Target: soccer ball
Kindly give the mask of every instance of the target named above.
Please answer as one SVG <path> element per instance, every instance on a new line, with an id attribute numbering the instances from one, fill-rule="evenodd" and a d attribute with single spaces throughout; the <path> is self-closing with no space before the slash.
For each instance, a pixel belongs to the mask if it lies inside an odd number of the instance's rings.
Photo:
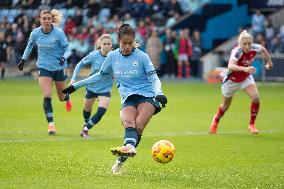
<path id="1" fill-rule="evenodd" d="M 173 144 L 167 140 L 160 140 L 155 143 L 152 148 L 151 154 L 154 160 L 160 163 L 164 164 L 170 162 L 173 158 L 175 154 L 175 148 Z"/>

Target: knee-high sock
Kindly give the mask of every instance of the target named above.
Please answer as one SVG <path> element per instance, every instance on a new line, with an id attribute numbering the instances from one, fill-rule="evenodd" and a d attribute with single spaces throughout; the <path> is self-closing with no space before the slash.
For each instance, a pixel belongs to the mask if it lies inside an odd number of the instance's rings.
<path id="1" fill-rule="evenodd" d="M 89 111 L 85 111 L 85 109 L 83 109 L 83 115 L 85 123 L 88 123 L 89 120 L 91 115 L 91 111 L 87 112 Z"/>
<path id="2" fill-rule="evenodd" d="M 251 109 L 250 120 L 250 124 L 255 124 L 255 120 L 259 111 L 260 103 L 258 102 L 252 102 L 251 105 Z"/>
<path id="3" fill-rule="evenodd" d="M 222 118 L 225 112 L 222 108 L 220 105 L 214 117 L 214 121 L 217 123 L 219 123 L 220 118 Z"/>
<path id="4" fill-rule="evenodd" d="M 124 162 L 128 159 L 128 156 L 121 156 L 117 159 L 119 160 L 117 161 Z M 138 146 L 141 140 L 142 135 L 138 135 L 138 139 L 135 147 L 139 147 Z"/>
<path id="5" fill-rule="evenodd" d="M 101 120 L 101 119 L 105 113 L 107 109 L 102 107 L 98 107 L 96 114 L 92 116 L 92 117 L 88 122 L 86 125 L 87 128 L 90 129 Z"/>
<path id="6" fill-rule="evenodd" d="M 47 97 L 44 98 L 43 107 L 46 117 L 46 119 L 48 123 L 53 122 L 53 110 L 51 100 L 51 98 Z"/>
<path id="7" fill-rule="evenodd" d="M 182 66 L 178 66 L 177 71 L 177 76 L 178 78 L 182 78 Z"/>
<path id="8" fill-rule="evenodd" d="M 134 146 L 136 146 L 138 140 L 138 136 L 136 128 L 128 127 L 130 128 L 125 128 L 124 143 L 125 145 L 130 144 Z"/>

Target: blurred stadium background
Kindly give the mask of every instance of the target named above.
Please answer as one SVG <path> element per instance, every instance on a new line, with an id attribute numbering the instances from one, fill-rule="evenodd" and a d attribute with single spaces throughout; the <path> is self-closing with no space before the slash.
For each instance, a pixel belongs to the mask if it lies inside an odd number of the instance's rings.
<path id="1" fill-rule="evenodd" d="M 187 80 L 204 79 L 210 82 L 220 82 L 218 74 L 226 65 L 230 51 L 236 43 L 236 37 L 241 30 L 248 29 L 255 38 L 255 42 L 264 45 L 272 55 L 275 69 L 267 73 L 263 68 L 263 61 L 257 57 L 254 63 L 258 71 L 254 78 L 263 81 L 267 80 L 282 81 L 284 77 L 284 18 L 283 1 L 260 0 L 135 0 L 10 0 L 0 0 L 0 51 L 1 63 L 6 62 L 6 78 L 19 77 L 23 75 L 27 77 L 37 77 L 37 73 L 35 68 L 36 48 L 29 61 L 31 63 L 21 72 L 16 69 L 16 61 L 22 57 L 31 30 L 39 25 L 38 15 L 42 9 L 59 9 L 65 14 L 61 26 L 69 40 L 69 48 L 73 52 L 68 60 L 71 74 L 74 67 L 80 59 L 93 50 L 94 43 L 99 36 L 104 33 L 109 33 L 113 36 L 114 48 L 117 48 L 116 29 L 122 22 L 128 23 L 136 29 L 136 39 L 140 42 L 142 50 L 149 53 L 161 78 L 167 80 L 176 78 L 176 67 L 179 50 L 180 33 L 184 32 L 189 45 L 187 50 L 191 66 L 191 76 L 186 78 Z M 82 72 L 83 77 L 88 72 Z M 165 34 L 168 29 L 168 38 Z"/>

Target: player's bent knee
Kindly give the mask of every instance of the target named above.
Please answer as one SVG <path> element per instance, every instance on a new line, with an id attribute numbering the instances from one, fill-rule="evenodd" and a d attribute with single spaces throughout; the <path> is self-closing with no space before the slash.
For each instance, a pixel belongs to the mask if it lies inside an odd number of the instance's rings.
<path id="1" fill-rule="evenodd" d="M 133 121 L 124 120 L 123 123 L 124 128 L 130 128 L 128 127 L 136 128 L 135 122 Z"/>

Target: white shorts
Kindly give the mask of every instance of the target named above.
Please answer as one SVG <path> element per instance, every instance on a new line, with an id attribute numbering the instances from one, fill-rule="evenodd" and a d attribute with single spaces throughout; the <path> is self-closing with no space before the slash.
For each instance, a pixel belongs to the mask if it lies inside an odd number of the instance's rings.
<path id="1" fill-rule="evenodd" d="M 242 90 L 248 86 L 252 84 L 256 84 L 255 83 L 254 79 L 252 75 L 248 76 L 244 81 L 240 82 L 235 82 L 229 79 L 230 80 L 225 81 L 222 85 L 222 95 L 226 97 L 232 97 L 236 91 L 240 90 L 240 89 Z"/>
<path id="2" fill-rule="evenodd" d="M 188 61 L 188 55 L 186 54 L 179 54 L 178 56 L 178 60 L 181 61 Z"/>

